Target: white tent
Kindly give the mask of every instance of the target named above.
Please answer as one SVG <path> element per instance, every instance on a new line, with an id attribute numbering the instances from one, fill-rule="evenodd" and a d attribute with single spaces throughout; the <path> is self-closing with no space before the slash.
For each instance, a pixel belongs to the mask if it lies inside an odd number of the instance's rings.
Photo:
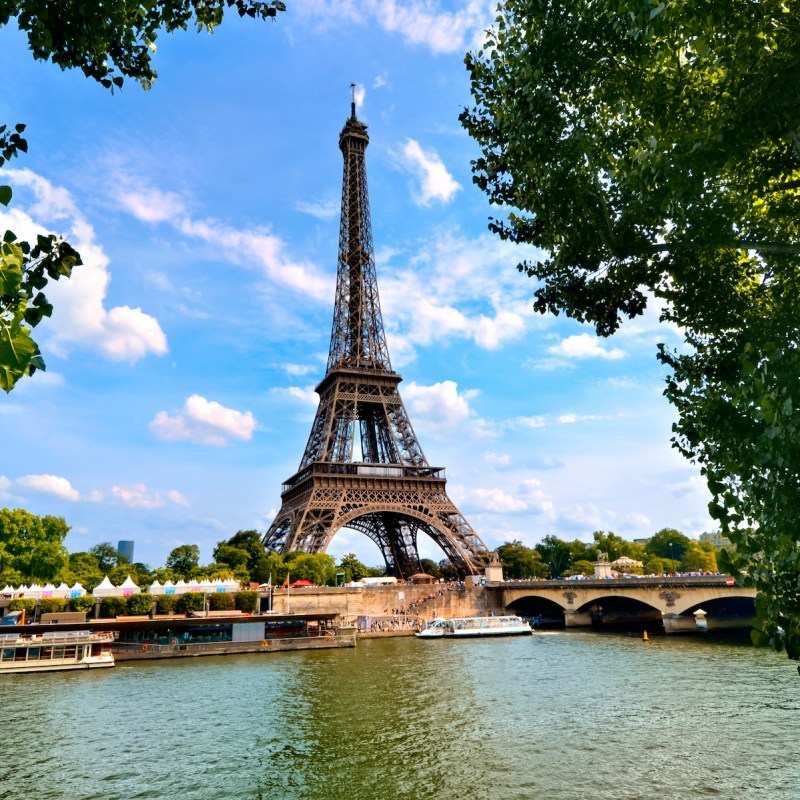
<path id="1" fill-rule="evenodd" d="M 164 595 L 164 587 L 156 578 L 152 584 L 148 587 L 147 592 L 153 595 Z"/>
<path id="2" fill-rule="evenodd" d="M 57 588 L 53 591 L 53 596 L 57 597 L 66 598 L 70 597 L 70 587 L 66 583 L 62 581 Z"/>
<path id="3" fill-rule="evenodd" d="M 181 594 L 185 593 L 189 591 L 189 587 L 183 579 L 180 579 L 175 585 L 175 594 Z"/>
<path id="4" fill-rule="evenodd" d="M 79 583 L 81 582 L 76 582 L 70 589 L 69 594 L 70 598 L 81 597 L 86 595 L 86 591 L 84 587 Z"/>
<path id="5" fill-rule="evenodd" d="M 163 594 L 168 595 L 176 595 L 176 589 L 175 585 L 172 581 L 168 579 L 163 586 Z"/>
<path id="6" fill-rule="evenodd" d="M 100 585 L 98 585 L 92 592 L 93 597 L 102 597 L 117 596 L 121 595 L 121 591 L 111 582 L 107 575 L 106 575 Z"/>
<path id="7" fill-rule="evenodd" d="M 123 596 L 129 596 L 140 593 L 141 591 L 140 587 L 133 581 L 129 574 L 126 579 L 123 583 L 119 588 Z"/>

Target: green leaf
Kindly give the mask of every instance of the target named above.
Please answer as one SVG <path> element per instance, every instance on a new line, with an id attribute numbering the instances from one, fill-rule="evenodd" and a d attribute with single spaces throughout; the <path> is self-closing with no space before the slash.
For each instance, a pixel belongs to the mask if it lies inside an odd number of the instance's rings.
<path id="1" fill-rule="evenodd" d="M 7 185 L 0 185 L 0 205 L 8 206 L 13 194 L 11 187 Z"/>

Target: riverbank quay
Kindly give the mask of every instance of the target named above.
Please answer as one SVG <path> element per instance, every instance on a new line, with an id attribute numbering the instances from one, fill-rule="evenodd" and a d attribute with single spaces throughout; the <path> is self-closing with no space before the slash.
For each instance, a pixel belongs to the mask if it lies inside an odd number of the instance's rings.
<path id="1" fill-rule="evenodd" d="M 429 620 L 436 617 L 482 616 L 502 612 L 502 606 L 498 605 L 497 598 L 486 591 L 483 587 L 466 585 L 462 581 L 419 585 L 401 583 L 379 586 L 357 587 L 332 587 L 320 586 L 292 589 L 272 588 L 271 592 L 262 592 L 259 608 L 262 612 L 270 607 L 276 613 L 296 613 L 335 612 L 348 620 L 360 617 L 371 617 L 377 620 L 390 616 L 406 616 Z"/>
<path id="2" fill-rule="evenodd" d="M 80 623 L 36 624 L 21 626 L 4 626 L 4 632 L 31 635 L 54 631 L 86 630 L 112 632 L 115 638 L 110 648 L 116 661 L 145 660 L 261 652 L 265 653 L 315 649 L 326 649 L 355 646 L 356 638 L 353 630 L 342 630 L 333 624 L 337 617 L 335 613 L 285 615 L 273 614 L 257 615 L 200 613 L 192 616 L 134 617 L 92 620 Z"/>

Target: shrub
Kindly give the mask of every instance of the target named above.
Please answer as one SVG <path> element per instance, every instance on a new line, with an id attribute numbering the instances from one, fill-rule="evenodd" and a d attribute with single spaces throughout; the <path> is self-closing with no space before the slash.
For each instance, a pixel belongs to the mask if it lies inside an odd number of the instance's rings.
<path id="1" fill-rule="evenodd" d="M 101 617 L 106 618 L 112 618 L 117 616 L 124 615 L 127 610 L 127 605 L 126 598 L 122 597 L 113 596 L 103 598 L 101 602 Z"/>
<path id="2" fill-rule="evenodd" d="M 180 595 L 175 607 L 178 612 L 187 613 L 204 610 L 204 596 L 202 592 L 189 592 Z"/>
<path id="3" fill-rule="evenodd" d="M 210 610 L 223 611 L 233 610 L 235 606 L 235 601 L 233 595 L 227 592 L 216 592 L 210 595 Z"/>
<path id="4" fill-rule="evenodd" d="M 238 592 L 236 599 L 236 606 L 241 612 L 254 613 L 256 609 L 257 600 L 259 592 L 247 590 Z"/>
<path id="5" fill-rule="evenodd" d="M 64 611 L 66 607 L 66 599 L 54 597 L 44 598 L 40 599 L 39 608 L 40 614 L 49 613 L 56 613 Z"/>
<path id="6" fill-rule="evenodd" d="M 173 612 L 176 606 L 177 596 L 173 594 L 169 595 L 161 595 L 157 596 L 157 613 L 162 614 L 169 614 Z"/>
<path id="7" fill-rule="evenodd" d="M 33 613 L 36 605 L 35 599 L 31 598 L 14 598 L 8 603 L 8 611 L 19 611 L 24 610 L 26 613 L 26 617 Z"/>
<path id="8" fill-rule="evenodd" d="M 149 614 L 153 607 L 154 600 L 153 596 L 148 593 L 141 593 L 132 595 L 127 598 L 127 612 L 131 615 L 140 615 Z"/>
<path id="9" fill-rule="evenodd" d="M 69 609 L 75 612 L 83 612 L 87 613 L 91 611 L 95 604 L 95 598 L 90 595 L 81 596 L 69 599 Z"/>

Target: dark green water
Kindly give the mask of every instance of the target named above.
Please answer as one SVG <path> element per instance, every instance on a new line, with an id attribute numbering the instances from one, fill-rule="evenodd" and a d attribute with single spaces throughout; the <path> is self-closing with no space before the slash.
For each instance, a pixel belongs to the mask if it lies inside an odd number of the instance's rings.
<path id="1" fill-rule="evenodd" d="M 800 800 L 800 677 L 785 657 L 747 647 L 672 636 L 644 643 L 637 637 L 563 633 L 494 641 L 418 641 L 408 638 L 360 642 L 356 649 L 131 664 L 98 673 L 4 676 L 0 684 L 2 735 L 0 797 L 17 800 L 161 798 L 200 800 L 309 798 L 323 800 L 438 798 L 500 800 L 515 798 L 617 800 L 705 798 Z"/>

